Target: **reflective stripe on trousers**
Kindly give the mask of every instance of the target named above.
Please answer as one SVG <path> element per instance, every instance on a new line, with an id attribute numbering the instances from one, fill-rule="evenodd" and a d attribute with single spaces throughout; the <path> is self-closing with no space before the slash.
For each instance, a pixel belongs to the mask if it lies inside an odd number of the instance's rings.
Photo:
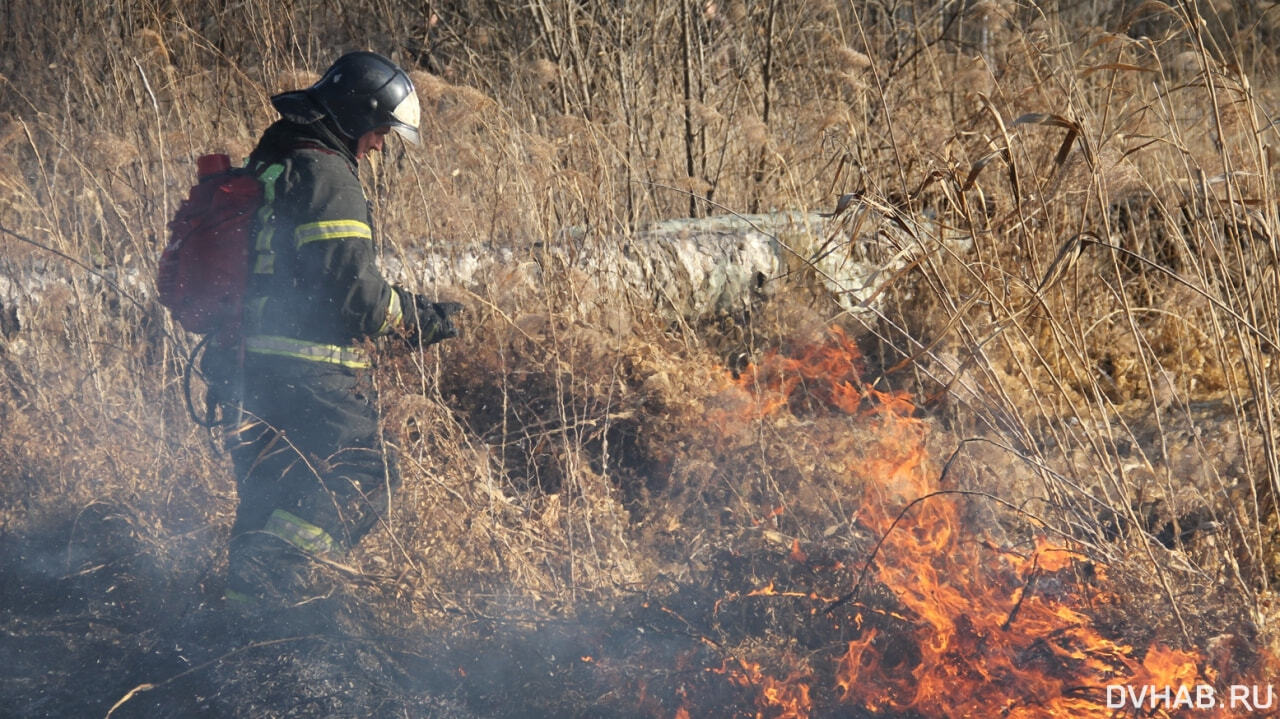
<path id="1" fill-rule="evenodd" d="M 245 339 L 245 350 L 253 353 L 288 357 L 343 366 L 356 369 L 365 369 L 372 366 L 368 353 L 362 348 L 316 343 L 285 337 L 266 335 L 254 335 Z"/>
<path id="2" fill-rule="evenodd" d="M 277 509 L 271 514 L 263 531 L 274 535 L 288 542 L 299 549 L 315 554 L 335 553 L 338 546 L 330 535 L 321 528 L 285 511 Z"/>

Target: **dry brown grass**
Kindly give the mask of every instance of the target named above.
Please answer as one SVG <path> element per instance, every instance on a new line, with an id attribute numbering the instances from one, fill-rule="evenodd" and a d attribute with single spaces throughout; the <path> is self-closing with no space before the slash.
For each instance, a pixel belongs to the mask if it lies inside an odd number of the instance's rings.
<path id="1" fill-rule="evenodd" d="M 215 575 L 234 497 L 224 460 L 184 417 L 178 380 L 192 342 L 164 318 L 148 287 L 169 216 L 190 183 L 194 156 L 215 149 L 242 156 L 271 117 L 268 94 L 306 82 L 341 50 L 369 46 L 410 65 L 423 102 L 425 147 L 392 150 L 365 172 L 387 253 L 475 240 L 502 245 L 573 242 L 565 227 L 592 227 L 579 251 L 654 219 L 716 212 L 828 207 L 849 191 L 970 236 L 971 252 L 936 251 L 884 289 L 889 302 L 877 320 L 865 323 L 808 294 L 786 295 L 731 332 L 663 325 L 645 297 L 599 298 L 616 315 L 605 321 L 572 301 L 589 284 L 577 269 L 551 268 L 540 286 L 513 286 L 503 274 L 454 292 L 469 304 L 465 337 L 417 359 L 402 355 L 379 370 L 390 441 L 400 446 L 407 483 L 386 525 L 357 556 L 365 581 L 435 623 L 455 616 L 568 614 L 688 572 L 718 547 L 779 537 L 817 541 L 851 520 L 825 457 L 856 452 L 835 419 L 758 420 L 717 435 L 714 419 L 739 400 L 724 369 L 726 353 L 800 342 L 837 323 L 859 334 L 880 387 L 912 391 L 930 417 L 935 462 L 961 447 L 951 482 L 1022 507 L 1114 572 L 1125 610 L 1165 641 L 1199 645 L 1233 625 L 1209 604 L 1238 602 L 1266 642 L 1280 638 L 1275 586 L 1280 580 L 1280 440 L 1272 397 L 1280 348 L 1280 228 L 1275 195 L 1275 13 L 1250 2 L 1194 15 L 1133 4 L 1107 16 L 1002 2 L 981 2 L 954 19 L 936 3 L 905 4 L 899 14 L 855 3 L 673 3 L 588 10 L 574 2 L 449 2 L 427 13 L 375 4 L 151 3 L 109 2 L 105 30 L 64 2 L 9 4 L 0 49 L 0 225 L 113 277 L 124 291 L 6 233 L 0 272 L 18 281 L 51 266 L 69 280 L 22 304 L 20 329 L 2 340 L 0 529 L 14 537 L 101 503 L 116 509 L 148 550 Z M 1018 541 L 1031 522 L 990 508 L 972 510 L 991 532 Z M 1167 521 L 1198 523 L 1169 547 L 1152 540 Z M 170 556 L 168 548 L 195 534 L 209 539 L 195 555 Z"/>

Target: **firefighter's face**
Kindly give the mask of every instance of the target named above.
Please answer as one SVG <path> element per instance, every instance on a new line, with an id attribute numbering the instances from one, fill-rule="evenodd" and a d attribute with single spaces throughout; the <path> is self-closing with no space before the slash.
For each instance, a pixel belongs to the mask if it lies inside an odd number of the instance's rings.
<path id="1" fill-rule="evenodd" d="M 390 132 L 390 128 L 379 128 L 368 132 L 361 136 L 357 142 L 356 154 L 357 160 L 363 159 L 371 151 L 382 151 L 384 147 L 385 136 Z"/>

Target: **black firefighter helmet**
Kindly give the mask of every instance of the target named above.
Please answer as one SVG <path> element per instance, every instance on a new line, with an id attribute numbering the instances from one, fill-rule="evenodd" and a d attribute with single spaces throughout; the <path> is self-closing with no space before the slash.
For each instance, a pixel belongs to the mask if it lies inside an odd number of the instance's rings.
<path id="1" fill-rule="evenodd" d="M 388 58 L 373 52 L 361 51 L 345 54 L 334 62 L 319 81 L 307 89 L 279 94 L 270 99 L 284 117 L 307 124 L 326 117 L 353 143 L 369 131 L 388 127 L 415 144 L 419 143 L 420 108 L 416 93 L 408 75 Z"/>

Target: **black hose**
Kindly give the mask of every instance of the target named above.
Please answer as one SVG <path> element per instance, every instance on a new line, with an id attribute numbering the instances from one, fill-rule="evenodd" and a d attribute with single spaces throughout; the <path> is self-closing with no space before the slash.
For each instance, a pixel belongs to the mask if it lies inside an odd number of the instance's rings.
<path id="1" fill-rule="evenodd" d="M 199 356 L 207 347 L 214 336 L 213 332 L 202 338 L 193 348 L 187 358 L 187 364 L 183 374 L 183 392 L 185 404 L 190 417 L 198 425 L 205 428 L 212 429 L 225 424 L 225 420 L 220 420 L 215 417 L 214 403 L 206 401 L 206 414 L 202 418 L 197 411 L 193 400 L 192 387 L 192 378 L 195 372 L 195 366 Z"/>

